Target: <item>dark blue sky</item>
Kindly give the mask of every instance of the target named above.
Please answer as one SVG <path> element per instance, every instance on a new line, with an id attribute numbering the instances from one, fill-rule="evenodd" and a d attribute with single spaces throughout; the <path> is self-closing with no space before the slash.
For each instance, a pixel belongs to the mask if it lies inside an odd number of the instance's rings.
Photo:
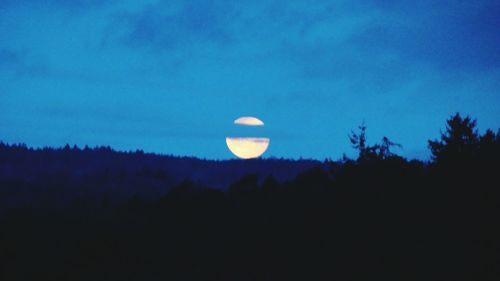
<path id="1" fill-rule="evenodd" d="M 286 157 L 339 158 L 343 152 L 353 155 L 346 135 L 364 120 L 368 127 L 368 141 L 372 143 L 385 136 L 403 145 L 402 156 L 427 158 L 427 139 L 438 137 L 447 117 L 458 111 L 477 117 L 480 130 L 499 127 L 500 112 L 500 1 L 389 1 L 198 1 L 0 0 L 0 141 L 23 142 L 35 146 L 61 146 L 67 143 L 81 145 L 106 145 L 125 150 L 140 148 L 147 151 L 223 159 L 232 157 L 225 144 L 225 137 L 232 129 L 232 121 L 240 116 L 251 115 L 259 117 L 266 123 L 264 134 L 272 139 L 266 156 Z"/>

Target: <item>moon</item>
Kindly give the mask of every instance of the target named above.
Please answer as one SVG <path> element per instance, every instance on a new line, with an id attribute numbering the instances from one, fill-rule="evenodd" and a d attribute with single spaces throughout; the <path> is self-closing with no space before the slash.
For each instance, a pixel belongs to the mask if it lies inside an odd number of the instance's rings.
<path id="1" fill-rule="evenodd" d="M 264 122 L 258 118 L 245 116 L 246 117 L 241 117 L 236 119 L 234 122 L 234 124 L 240 125 L 253 126 L 263 126 L 264 124 Z"/>
<path id="2" fill-rule="evenodd" d="M 226 137 L 226 142 L 227 146 L 232 153 L 239 158 L 244 159 L 248 159 L 257 158 L 261 156 L 269 147 L 270 139 L 265 137 Z M 245 126 L 264 126 L 264 122 L 259 119 L 255 117 L 240 117 L 234 121 L 234 125 Z"/>

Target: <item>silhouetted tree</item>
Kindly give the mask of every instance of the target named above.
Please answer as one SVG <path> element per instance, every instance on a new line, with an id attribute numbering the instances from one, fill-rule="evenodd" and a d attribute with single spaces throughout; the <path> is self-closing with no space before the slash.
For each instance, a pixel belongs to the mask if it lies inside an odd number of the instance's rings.
<path id="1" fill-rule="evenodd" d="M 384 136 L 380 145 L 378 145 L 378 157 L 381 159 L 385 159 L 387 158 L 397 156 L 391 151 L 391 147 L 397 147 L 402 148 L 402 145 L 398 143 L 393 142 L 388 138 L 385 136 Z"/>
<path id="2" fill-rule="evenodd" d="M 366 131 L 366 126 L 364 123 L 359 126 L 359 134 L 352 131 L 349 137 L 352 147 L 358 150 L 358 161 L 383 160 L 389 157 L 395 156 L 395 154 L 391 152 L 391 147 L 402 147 L 400 144 L 392 142 L 389 138 L 383 136 L 381 143 L 370 146 L 367 144 Z"/>
<path id="3" fill-rule="evenodd" d="M 262 184 L 262 190 L 265 192 L 273 192 L 277 189 L 279 185 L 278 183 L 272 175 L 268 175 L 264 180 Z"/>
<path id="4" fill-rule="evenodd" d="M 500 195 L 498 180 L 500 133 L 489 130 L 482 136 L 475 132 L 475 121 L 458 118 L 449 122 L 449 131 L 444 133 L 440 141 L 433 141 L 437 157 L 458 156 L 471 149 L 472 165 L 456 166 L 449 162 L 434 166 L 417 160 L 408 161 L 394 154 L 390 149 L 401 146 L 385 137 L 372 147 L 366 143 L 366 127 L 362 125 L 359 132 L 350 135 L 351 144 L 361 153 L 357 162 L 345 158 L 336 162 L 298 162 L 274 159 L 239 161 L 213 161 L 163 156 L 140 152 L 120 153 L 105 147 L 78 149 L 28 149 L 25 145 L 0 145 L 0 280 L 67 280 L 69 275 L 78 280 L 94 280 L 96 276 L 113 280 L 370 280 L 442 280 L 500 280 L 498 262 L 498 199 Z M 233 183 L 228 191 L 209 189 L 217 182 Z M 285 181 L 280 175 L 294 175 L 297 170 L 304 172 Z M 57 202 L 74 202 L 68 205 Z"/>
<path id="5" fill-rule="evenodd" d="M 441 140 L 429 140 L 428 144 L 432 154 L 432 159 L 436 161 L 447 161 L 463 159 L 469 159 L 475 155 L 479 147 L 480 138 L 476 128 L 477 122 L 468 116 L 464 118 L 457 113 L 445 122 L 447 123 L 445 132 L 441 132 Z M 487 138 L 491 138 L 491 136 L 487 136 Z"/>
<path id="6" fill-rule="evenodd" d="M 258 176 L 254 174 L 252 174 L 244 176 L 230 186 L 230 189 L 236 191 L 248 191 L 256 189 L 258 186 Z"/>
<path id="7" fill-rule="evenodd" d="M 367 145 L 366 132 L 366 126 L 363 122 L 358 128 L 360 133 L 355 133 L 353 130 L 349 136 L 350 141 L 354 149 L 358 150 L 358 161 L 362 161 L 371 159 L 376 158 L 376 156 L 375 147 Z"/>

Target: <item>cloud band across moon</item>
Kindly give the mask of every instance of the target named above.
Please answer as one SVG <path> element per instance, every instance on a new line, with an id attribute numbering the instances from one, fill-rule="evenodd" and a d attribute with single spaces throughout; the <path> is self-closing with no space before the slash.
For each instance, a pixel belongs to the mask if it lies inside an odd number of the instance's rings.
<path id="1" fill-rule="evenodd" d="M 270 143 L 270 139 L 265 137 L 226 137 L 226 143 L 230 151 L 236 156 L 243 159 L 248 159 L 260 157 L 267 149 Z M 248 126 L 264 126 L 264 122 L 258 118 L 245 116 L 243 117 L 237 118 L 234 122 L 235 125 Z"/>

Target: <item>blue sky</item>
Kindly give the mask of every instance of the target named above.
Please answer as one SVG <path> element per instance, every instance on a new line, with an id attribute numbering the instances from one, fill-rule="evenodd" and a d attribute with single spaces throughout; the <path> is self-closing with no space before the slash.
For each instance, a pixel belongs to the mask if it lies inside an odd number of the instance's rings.
<path id="1" fill-rule="evenodd" d="M 42 1 L 2 0 L 0 4 L 0 140 L 7 142 L 23 142 L 31 146 L 108 145 L 120 150 L 141 149 L 146 151 L 218 159 L 232 158 L 224 139 L 233 129 L 232 121 L 240 116 L 258 116 L 267 126 L 254 134 L 272 138 L 266 157 L 340 158 L 343 152 L 354 156 L 346 135 L 364 120 L 368 128 L 368 142 L 373 143 L 386 136 L 404 146 L 398 153 L 408 157 L 428 158 L 427 139 L 438 137 L 447 117 L 458 111 L 478 119 L 479 129 L 498 128 L 500 117 L 500 2 L 496 1 L 246 1 L 156 1 L 50 0 Z"/>

